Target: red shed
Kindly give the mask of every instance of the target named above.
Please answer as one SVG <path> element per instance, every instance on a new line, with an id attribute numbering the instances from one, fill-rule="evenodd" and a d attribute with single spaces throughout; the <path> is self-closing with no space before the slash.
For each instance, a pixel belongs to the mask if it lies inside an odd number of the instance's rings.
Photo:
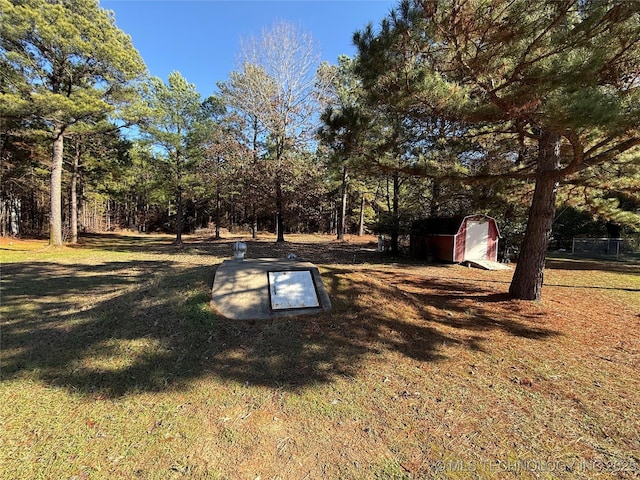
<path id="1" fill-rule="evenodd" d="M 465 216 L 440 218 L 432 218 L 416 221 L 412 227 L 410 248 L 412 255 L 418 258 L 460 263 L 469 260 L 482 260 L 497 261 L 499 233 L 497 222 L 491 217 L 482 214 Z"/>

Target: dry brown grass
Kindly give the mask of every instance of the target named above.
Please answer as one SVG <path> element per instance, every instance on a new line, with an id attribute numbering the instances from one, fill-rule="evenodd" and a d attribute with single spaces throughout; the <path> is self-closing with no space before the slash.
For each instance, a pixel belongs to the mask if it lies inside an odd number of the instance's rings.
<path id="1" fill-rule="evenodd" d="M 327 478 L 636 478 L 640 473 L 640 267 L 631 265 L 557 259 L 549 262 L 542 302 L 511 301 L 507 296 L 511 272 L 489 272 L 452 265 L 433 266 L 385 257 L 372 252 L 374 238 L 337 242 L 325 236 L 290 236 L 286 245 L 275 245 L 271 236 L 249 244 L 248 257 L 283 256 L 290 252 L 318 264 L 335 308 L 328 314 L 266 322 L 233 322 L 217 317 L 207 308 L 214 267 L 229 255 L 232 237 L 221 241 L 193 237 L 182 250 L 171 246 L 171 237 L 107 235 L 84 238 L 82 246 L 50 250 L 43 244 L 2 243 L 2 352 L 0 478 L 17 478 L 195 478 L 262 479 Z"/>

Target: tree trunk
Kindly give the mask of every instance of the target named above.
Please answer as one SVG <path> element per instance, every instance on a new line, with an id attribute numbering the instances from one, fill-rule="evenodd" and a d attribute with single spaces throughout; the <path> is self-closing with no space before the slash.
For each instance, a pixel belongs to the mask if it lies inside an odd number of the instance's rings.
<path id="1" fill-rule="evenodd" d="M 220 191 L 219 186 L 216 190 L 216 209 L 215 232 L 215 239 L 220 239 L 220 232 L 221 212 L 221 208 Z"/>
<path id="2" fill-rule="evenodd" d="M 253 218 L 252 225 L 252 238 L 255 239 L 257 238 L 258 224 L 258 219 L 256 207 L 255 203 L 253 203 L 252 208 L 253 212 L 252 214 Z"/>
<path id="3" fill-rule="evenodd" d="M 344 240 L 346 220 L 347 193 L 347 179 L 348 181 L 347 167 L 343 166 L 342 180 L 341 193 L 341 201 L 340 210 L 338 211 L 337 234 L 337 240 Z"/>
<path id="4" fill-rule="evenodd" d="M 106 199 L 105 217 L 106 227 L 106 231 L 111 231 L 111 217 L 112 219 L 111 212 L 111 203 L 112 203 L 110 199 Z"/>
<path id="5" fill-rule="evenodd" d="M 52 165 L 50 179 L 50 217 L 49 244 L 53 246 L 60 246 L 63 244 L 62 229 L 62 182 L 63 160 L 64 141 L 61 126 L 56 126 L 53 133 L 53 144 Z"/>
<path id="6" fill-rule="evenodd" d="M 183 218 L 182 191 L 182 187 L 178 186 L 176 193 L 176 236 L 175 245 L 182 245 L 182 228 Z"/>
<path id="7" fill-rule="evenodd" d="M 74 244 L 78 244 L 78 211 L 77 188 L 79 173 L 79 159 L 80 155 L 78 145 L 73 158 L 73 169 L 71 178 L 70 193 L 70 243 Z"/>
<path id="8" fill-rule="evenodd" d="M 176 184 L 177 184 L 175 193 L 176 207 L 176 234 L 175 245 L 182 246 L 183 210 L 183 199 L 182 176 L 182 163 L 181 152 L 176 152 Z"/>
<path id="9" fill-rule="evenodd" d="M 258 142 L 259 122 L 257 117 L 253 117 L 253 137 L 252 142 L 253 164 L 254 171 L 257 170 L 258 160 Z M 258 223 L 258 218 L 255 200 L 252 205 L 253 214 L 252 237 L 253 239 L 257 239 Z"/>
<path id="10" fill-rule="evenodd" d="M 8 218 L 8 214 L 7 201 L 3 200 L 0 203 L 0 236 L 5 237 L 7 234 Z"/>
<path id="11" fill-rule="evenodd" d="M 276 242 L 284 242 L 283 215 L 283 195 L 281 182 L 279 178 L 276 178 L 276 222 L 277 238 Z"/>
<path id="12" fill-rule="evenodd" d="M 437 217 L 439 212 L 439 205 L 441 190 L 440 184 L 437 180 L 433 179 L 432 182 L 432 195 L 430 211 L 430 217 Z"/>
<path id="13" fill-rule="evenodd" d="M 536 175 L 536 181 L 533 199 L 529 214 L 524 240 L 520 250 L 517 264 L 511 284 L 509 292 L 512 298 L 526 300 L 539 300 L 541 296 L 546 253 L 555 213 L 555 205 L 558 183 L 558 172 L 560 165 L 560 136 L 552 132 L 544 132 L 538 146 L 538 165 Z"/>
<path id="14" fill-rule="evenodd" d="M 398 173 L 393 173 L 393 189 L 392 212 L 392 220 L 391 243 L 391 251 L 392 255 L 397 255 L 399 252 L 399 213 L 400 179 Z"/>
<path id="15" fill-rule="evenodd" d="M 365 198 L 364 193 L 361 197 L 360 214 L 359 219 L 359 223 L 358 236 L 363 236 L 364 234 L 364 218 L 365 202 Z"/>

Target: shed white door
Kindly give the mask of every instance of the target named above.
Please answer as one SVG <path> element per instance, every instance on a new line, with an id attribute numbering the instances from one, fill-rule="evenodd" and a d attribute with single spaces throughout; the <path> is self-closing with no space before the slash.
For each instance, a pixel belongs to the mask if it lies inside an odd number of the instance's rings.
<path id="1" fill-rule="evenodd" d="M 468 220 L 466 224 L 465 251 L 465 260 L 483 260 L 487 258 L 488 245 L 489 223 L 487 222 L 474 221 Z"/>

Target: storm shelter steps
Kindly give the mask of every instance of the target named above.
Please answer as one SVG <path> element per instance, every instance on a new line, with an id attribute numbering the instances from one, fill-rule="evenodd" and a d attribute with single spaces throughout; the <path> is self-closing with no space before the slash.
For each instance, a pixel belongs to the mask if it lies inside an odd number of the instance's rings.
<path id="1" fill-rule="evenodd" d="M 211 305 L 219 314 L 229 319 L 246 320 L 265 319 L 296 315 L 317 313 L 331 309 L 331 303 L 325 288 L 317 266 L 308 262 L 285 259 L 265 259 L 225 260 L 218 268 L 213 282 Z M 287 272 L 300 272 L 292 274 Z"/>

